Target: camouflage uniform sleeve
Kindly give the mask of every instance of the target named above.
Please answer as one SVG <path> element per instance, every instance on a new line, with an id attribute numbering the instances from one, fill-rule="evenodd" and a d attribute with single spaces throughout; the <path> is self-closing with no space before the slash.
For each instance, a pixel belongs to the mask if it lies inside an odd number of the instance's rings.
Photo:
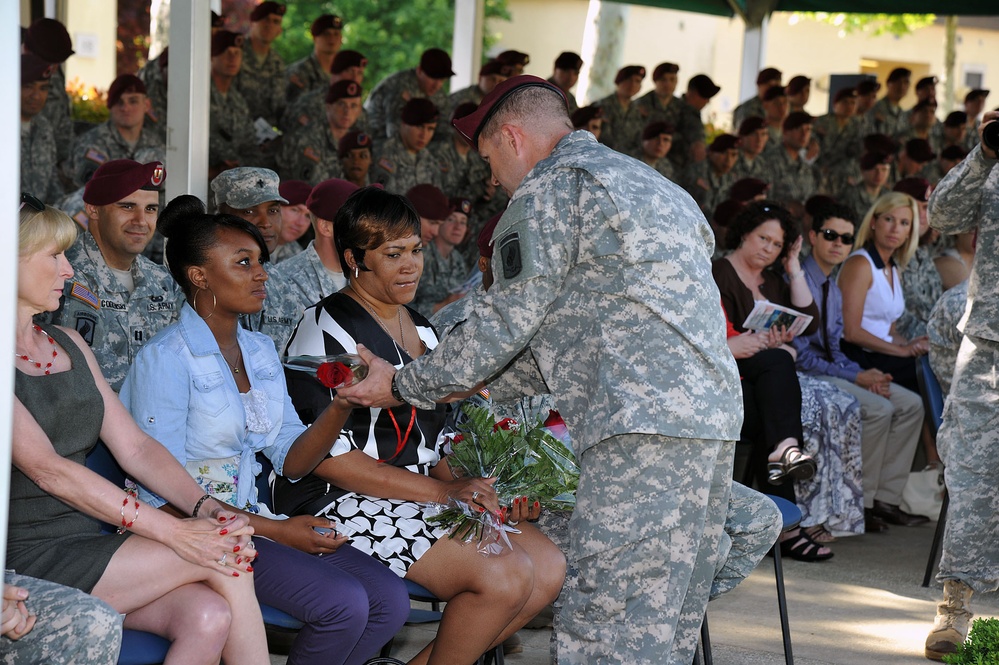
<path id="1" fill-rule="evenodd" d="M 931 196 L 929 203 L 929 217 L 931 226 L 947 234 L 952 234 L 966 232 L 977 226 L 981 220 L 983 197 L 987 179 L 997 161 L 986 157 L 982 151 L 981 146 L 977 145 L 974 150 L 942 179 Z"/>
<path id="2" fill-rule="evenodd" d="M 363 108 L 367 112 L 368 124 L 368 132 L 374 140 L 385 139 L 387 135 L 386 131 L 387 113 L 386 107 L 388 103 L 387 96 L 391 94 L 390 86 L 386 86 L 387 81 L 382 81 L 373 89 L 365 103 Z"/>
<path id="3" fill-rule="evenodd" d="M 488 293 L 468 295 L 474 300 L 464 325 L 453 331 L 433 352 L 399 370 L 397 385 L 406 401 L 420 408 L 434 408 L 434 402 L 454 392 L 467 390 L 484 380 L 493 381 L 525 348 L 543 323 L 548 308 L 558 295 L 559 289 L 570 266 L 570 251 L 575 242 L 567 215 L 579 207 L 582 198 L 593 209 L 608 197 L 594 180 L 582 184 L 583 175 L 568 171 L 555 177 L 550 185 L 545 186 L 542 201 L 533 193 L 513 199 L 495 232 L 493 268 L 495 283 Z"/>
<path id="4" fill-rule="evenodd" d="M 499 374 L 489 381 L 487 386 L 493 399 L 499 402 L 518 400 L 525 396 L 536 395 L 543 395 L 549 393 L 549 389 L 545 380 L 530 348 L 526 348 Z"/>

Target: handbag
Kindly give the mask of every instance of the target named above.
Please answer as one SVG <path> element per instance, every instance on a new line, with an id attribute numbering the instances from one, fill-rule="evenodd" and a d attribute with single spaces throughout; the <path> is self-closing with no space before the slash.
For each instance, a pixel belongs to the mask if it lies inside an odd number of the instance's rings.
<path id="1" fill-rule="evenodd" d="M 943 465 L 930 465 L 920 471 L 911 472 L 902 493 L 901 508 L 908 513 L 927 516 L 932 520 L 938 519 L 942 507 L 945 488 Z"/>

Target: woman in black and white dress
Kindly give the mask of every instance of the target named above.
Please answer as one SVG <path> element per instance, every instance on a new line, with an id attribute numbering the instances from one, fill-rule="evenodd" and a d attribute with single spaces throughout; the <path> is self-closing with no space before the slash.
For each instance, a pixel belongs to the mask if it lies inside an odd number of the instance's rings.
<path id="1" fill-rule="evenodd" d="M 500 509 L 491 483 L 481 478 L 454 478 L 442 457 L 445 405 L 425 411 L 405 404 L 391 409 L 355 409 L 327 458 L 316 467 L 313 475 L 293 484 L 279 481 L 275 488 L 276 508 L 287 514 L 323 514 L 353 529 L 352 546 L 375 556 L 399 575 L 421 584 L 447 603 L 436 639 L 409 663 L 472 662 L 482 653 L 505 640 L 557 597 L 564 578 L 565 560 L 558 548 L 525 519 L 538 514 L 524 502 L 510 508 L 521 532 L 511 534 L 512 549 L 486 557 L 425 521 L 424 504 L 459 500 L 478 510 Z M 405 306 L 415 295 L 423 264 L 419 216 L 405 198 L 371 187 L 358 190 L 346 201 L 334 220 L 334 238 L 350 285 L 307 310 L 287 348 L 288 356 L 356 353 L 358 343 L 398 367 L 434 349 L 438 337 L 425 317 Z M 309 423 L 331 400 L 332 393 L 304 374 L 289 373 L 288 389 L 303 421 Z"/>

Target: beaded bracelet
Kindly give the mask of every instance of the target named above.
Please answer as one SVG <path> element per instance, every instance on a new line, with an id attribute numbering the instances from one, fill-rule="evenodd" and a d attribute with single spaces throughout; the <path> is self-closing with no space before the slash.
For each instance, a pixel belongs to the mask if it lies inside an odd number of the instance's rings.
<path id="1" fill-rule="evenodd" d="M 211 498 L 211 494 L 205 494 L 198 500 L 192 512 L 192 517 L 197 517 L 200 509 L 206 500 Z"/>
<path id="2" fill-rule="evenodd" d="M 139 509 L 140 505 L 137 499 L 135 491 L 131 489 L 125 489 L 126 496 L 120 509 L 121 521 L 121 525 L 117 530 L 117 535 L 123 535 L 127 529 L 131 528 L 139 515 Z M 126 520 L 124 512 L 130 501 L 134 502 L 134 513 L 131 520 Z"/>

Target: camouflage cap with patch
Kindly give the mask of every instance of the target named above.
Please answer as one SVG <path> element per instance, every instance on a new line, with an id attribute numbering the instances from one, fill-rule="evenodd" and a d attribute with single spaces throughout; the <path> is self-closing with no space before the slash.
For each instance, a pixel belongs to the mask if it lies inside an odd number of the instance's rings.
<path id="1" fill-rule="evenodd" d="M 280 181 L 277 173 L 269 169 L 258 167 L 237 167 L 223 172 L 214 178 L 210 185 L 217 205 L 225 204 L 232 208 L 248 208 L 265 202 L 274 201 L 287 204 L 287 200 L 281 196 L 279 189 Z"/>

